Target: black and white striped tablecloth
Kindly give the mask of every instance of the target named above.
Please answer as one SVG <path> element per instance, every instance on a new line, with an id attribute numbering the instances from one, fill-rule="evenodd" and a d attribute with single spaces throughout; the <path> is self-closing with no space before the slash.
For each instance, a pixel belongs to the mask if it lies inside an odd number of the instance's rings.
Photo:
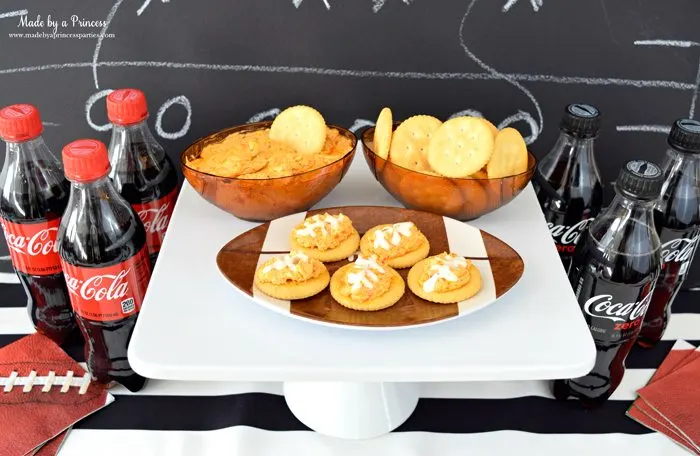
<path id="1" fill-rule="evenodd" d="M 311 432 L 293 416 L 285 404 L 279 383 L 244 383 L 151 381 L 144 390 L 135 395 L 117 387 L 113 392 L 117 400 L 105 409 L 85 419 L 75 427 L 60 454 L 69 455 L 218 455 L 326 455 L 381 454 L 385 456 L 527 454 L 549 455 L 632 454 L 636 456 L 687 454 L 661 435 L 653 433 L 625 416 L 625 411 L 635 397 L 634 391 L 646 383 L 677 339 L 684 339 L 696 345 L 700 345 L 700 293 L 683 292 L 677 299 L 671 324 L 663 342 L 652 350 L 634 349 L 627 361 L 627 372 L 620 387 L 609 402 L 599 410 L 583 411 L 575 402 L 561 403 L 551 399 L 546 381 L 424 384 L 421 399 L 415 412 L 395 433 L 369 441 L 346 441 L 329 438 Z M 0 347 L 13 342 L 32 330 L 24 308 L 26 301 L 8 258 L 0 255 Z M 83 362 L 82 347 L 73 347 L 68 354 Z"/>

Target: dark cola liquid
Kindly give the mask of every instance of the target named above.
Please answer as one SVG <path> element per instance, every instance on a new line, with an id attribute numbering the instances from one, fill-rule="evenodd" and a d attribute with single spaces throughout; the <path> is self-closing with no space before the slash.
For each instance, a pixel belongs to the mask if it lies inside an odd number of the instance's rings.
<path id="1" fill-rule="evenodd" d="M 644 255 L 628 255 L 617 253 L 605 256 L 597 247 L 596 241 L 587 233 L 585 240 L 577 247 L 569 275 L 570 281 L 596 345 L 597 355 L 594 367 L 588 375 L 576 379 L 558 380 L 553 383 L 553 393 L 556 399 L 578 398 L 585 407 L 594 407 L 602 404 L 620 384 L 625 371 L 624 362 L 634 344 L 649 304 L 654 283 L 658 273 L 658 256 L 655 252 Z M 631 236 L 630 242 L 637 241 Z"/>
<path id="2" fill-rule="evenodd" d="M 177 174 L 171 162 L 165 153 L 158 147 L 146 142 L 122 141 L 115 152 L 118 156 L 112 160 L 113 164 L 110 176 L 116 189 L 126 201 L 133 206 L 163 199 L 177 188 L 178 184 Z M 150 253 L 151 266 L 155 265 L 159 252 Z M 119 148 L 129 148 L 129 150 L 119 150 Z"/>
<path id="3" fill-rule="evenodd" d="M 562 161 L 557 163 L 548 177 L 541 174 L 537 170 L 533 181 L 533 185 L 542 211 L 565 270 L 569 270 L 576 245 L 579 239 L 600 211 L 602 204 L 602 187 L 594 175 L 577 178 L 575 176 L 584 172 L 579 165 Z"/>
<path id="4" fill-rule="evenodd" d="M 657 227 L 662 246 L 661 251 L 661 271 L 654 290 L 649 309 L 638 338 L 639 345 L 648 348 L 657 345 L 666 329 L 671 316 L 671 306 L 681 288 L 684 281 L 687 276 L 700 239 L 700 222 L 698 214 L 700 210 L 700 200 L 694 199 L 678 206 L 688 209 L 684 214 L 665 214 L 658 210 L 654 211 L 655 226 Z"/>
<path id="5" fill-rule="evenodd" d="M 143 249 L 146 243 L 146 237 L 144 229 L 129 206 L 113 203 L 109 206 L 114 212 L 114 217 L 108 216 L 112 225 L 104 223 L 99 207 L 99 202 L 91 202 L 98 205 L 94 210 L 83 210 L 71 225 L 72 229 L 65 232 L 60 247 L 63 260 L 76 266 L 90 268 L 101 268 L 122 263 L 131 258 Z M 133 332 L 138 314 L 116 321 L 93 321 L 76 314 L 75 317 L 86 341 L 85 350 L 86 361 L 91 374 L 98 382 L 109 383 L 114 379 L 132 392 L 140 390 L 145 385 L 146 379 L 134 372 L 128 361 L 127 354 L 128 345 Z M 101 199 L 109 199 L 109 194 L 100 194 Z M 101 225 L 105 230 L 95 229 Z M 73 211 L 72 215 L 77 216 L 77 211 Z"/>
<path id="6" fill-rule="evenodd" d="M 59 184 L 50 185 L 47 181 L 51 176 L 44 176 L 50 166 L 42 162 L 22 162 L 6 163 L 0 179 L 4 184 L 0 192 L 0 216 L 10 222 L 18 224 L 33 224 L 49 221 L 57 221 L 63 213 L 68 202 L 69 182 L 62 178 Z M 60 344 L 73 343 L 82 341 L 76 326 L 63 273 L 48 275 L 35 275 L 16 270 L 17 275 L 25 291 L 27 298 L 27 310 L 35 329 Z M 16 169 L 9 169 L 14 166 L 24 166 L 23 175 L 32 178 L 9 178 L 18 174 Z"/>

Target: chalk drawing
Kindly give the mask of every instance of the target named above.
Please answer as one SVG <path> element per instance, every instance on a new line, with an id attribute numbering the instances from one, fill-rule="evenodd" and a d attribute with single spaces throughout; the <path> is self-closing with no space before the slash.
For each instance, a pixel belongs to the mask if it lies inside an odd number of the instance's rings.
<path id="1" fill-rule="evenodd" d="M 28 14 L 28 10 L 24 9 L 22 10 L 18 10 L 9 12 L 1 13 L 0 14 L 0 19 L 27 15 Z"/>
<path id="2" fill-rule="evenodd" d="M 517 4 L 519 0 L 509 0 L 503 5 L 502 10 L 503 13 L 507 12 L 516 4 Z M 540 9 L 539 8 L 543 6 L 543 0 L 530 0 L 530 3 L 534 11 L 536 12 Z"/>
<path id="3" fill-rule="evenodd" d="M 149 5 L 150 5 L 151 1 L 152 0 L 145 0 L 143 4 L 141 6 L 137 11 L 137 16 L 140 16 Z M 162 3 L 169 3 L 169 0 L 161 0 Z"/>
<path id="4" fill-rule="evenodd" d="M 621 125 L 616 127 L 617 132 L 644 132 L 659 133 L 668 134 L 670 131 L 670 127 L 662 125 Z"/>
<path id="5" fill-rule="evenodd" d="M 531 145 L 537 139 L 539 131 L 537 122 L 535 120 L 530 114 L 524 111 L 520 110 L 518 112 L 508 117 L 501 122 L 497 127 L 499 130 L 510 126 L 515 123 L 520 121 L 525 122 L 530 129 L 530 135 L 524 138 L 527 145 Z"/>
<path id="6" fill-rule="evenodd" d="M 442 80 L 493 80 L 502 79 L 501 76 L 483 72 L 476 73 L 470 72 L 405 72 L 391 71 L 357 70 L 330 68 L 232 64 L 214 64 L 156 61 L 101 61 L 96 64 L 97 67 L 142 67 L 197 70 L 272 73 L 288 73 L 311 74 L 321 76 L 336 76 L 362 78 L 370 78 Z M 596 78 L 539 74 L 504 73 L 502 74 L 517 81 L 562 84 L 605 86 L 615 86 L 639 88 L 657 88 L 692 91 L 695 87 L 693 83 L 665 80 L 645 80 L 614 78 Z M 61 70 L 94 66 L 91 62 L 73 62 L 60 64 L 51 64 L 14 68 L 0 69 L 0 75 L 40 71 Z"/>
<path id="7" fill-rule="evenodd" d="M 123 0 L 117 0 L 112 7 L 109 12 L 99 36 L 98 36 L 96 45 L 94 50 L 92 62 L 92 70 L 94 83 L 96 89 L 99 89 L 99 85 L 97 73 L 97 64 L 99 55 L 104 37 L 107 30 L 117 11 Z"/>
<path id="8" fill-rule="evenodd" d="M 638 40 L 634 41 L 634 45 L 656 46 L 675 47 L 688 48 L 700 45 L 700 43 L 692 41 L 674 40 L 663 40 L 658 39 L 654 40 Z"/>
<path id="9" fill-rule="evenodd" d="M 182 137 L 187 134 L 191 125 L 192 110 L 190 102 L 186 96 L 181 95 L 176 97 L 175 97 L 168 100 L 161 106 L 157 113 L 155 126 L 157 134 L 166 139 L 177 139 Z M 181 129 L 175 132 L 164 132 L 162 124 L 162 118 L 164 114 L 169 108 L 177 103 L 186 109 L 187 114 L 185 122 Z"/>
<path id="10" fill-rule="evenodd" d="M 375 122 L 374 122 L 370 120 L 358 118 L 353 123 L 350 127 L 349 130 L 354 133 L 357 133 L 360 129 L 373 126 L 375 125 Z"/>
<path id="11" fill-rule="evenodd" d="M 58 123 L 46 121 L 42 121 L 42 125 L 44 126 L 51 127 L 60 127 L 60 124 Z"/>
<path id="12" fill-rule="evenodd" d="M 268 119 L 272 120 L 282 111 L 278 108 L 273 108 L 268 110 L 257 113 L 252 116 L 248 119 L 247 123 L 255 123 Z"/>
<path id="13" fill-rule="evenodd" d="M 533 134 L 529 137 L 531 141 L 536 140 L 538 136 L 542 133 L 544 125 L 544 117 L 539 103 L 532 93 L 513 78 L 509 76 L 499 72 L 485 63 L 477 57 L 474 53 L 470 51 L 465 42 L 464 37 L 465 23 L 473 7 L 477 0 L 471 0 L 462 18 L 459 29 L 459 38 L 460 44 L 468 57 L 487 72 L 492 75 L 507 82 L 517 88 L 528 97 L 536 109 L 538 117 L 538 122 L 537 127 Z"/>
<path id="14" fill-rule="evenodd" d="M 304 1 L 302 0 L 292 0 L 294 7 L 298 9 L 301 4 Z M 322 0 L 327 10 L 330 10 L 331 7 L 328 1 L 329 0 Z"/>
<path id="15" fill-rule="evenodd" d="M 86 120 L 89 126 L 95 130 L 100 132 L 109 131 L 112 127 L 111 123 L 100 125 L 94 123 L 91 117 L 91 109 L 95 102 L 104 98 L 111 93 L 114 89 L 106 89 L 97 92 L 90 96 L 87 100 L 85 106 L 85 110 Z"/>
<path id="16" fill-rule="evenodd" d="M 480 111 L 471 109 L 467 109 L 460 111 L 456 112 L 447 118 L 450 119 L 456 118 L 458 117 L 469 116 L 473 117 L 484 118 L 483 114 Z"/>
<path id="17" fill-rule="evenodd" d="M 375 13 L 379 12 L 384 6 L 387 0 L 373 0 L 373 2 L 372 11 Z M 406 5 L 410 5 L 412 0 L 400 0 Z"/>

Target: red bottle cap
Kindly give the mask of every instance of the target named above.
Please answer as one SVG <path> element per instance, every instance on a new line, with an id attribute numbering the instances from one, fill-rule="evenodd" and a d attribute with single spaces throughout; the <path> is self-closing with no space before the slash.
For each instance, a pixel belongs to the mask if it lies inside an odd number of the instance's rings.
<path id="1" fill-rule="evenodd" d="M 30 140 L 39 137 L 43 131 L 43 127 L 38 109 L 32 105 L 26 104 L 15 104 L 4 108 L 0 110 L 0 137 L 7 141 L 17 142 Z"/>
<path id="2" fill-rule="evenodd" d="M 143 92 L 137 89 L 120 89 L 112 92 L 108 95 L 106 101 L 108 118 L 112 123 L 120 125 L 128 125 L 140 122 L 148 117 L 148 111 L 146 98 Z"/>
<path id="3" fill-rule="evenodd" d="M 62 149 L 62 156 L 65 175 L 70 181 L 83 183 L 93 181 L 106 176 L 109 172 L 110 168 L 110 164 L 106 147 L 103 142 L 91 139 L 82 139 L 71 142 Z"/>

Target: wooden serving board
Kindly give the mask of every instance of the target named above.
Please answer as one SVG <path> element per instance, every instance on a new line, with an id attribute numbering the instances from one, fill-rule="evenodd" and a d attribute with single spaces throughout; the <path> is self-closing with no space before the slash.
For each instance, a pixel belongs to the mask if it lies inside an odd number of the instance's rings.
<path id="1" fill-rule="evenodd" d="M 394 329 L 436 323 L 465 315 L 490 305 L 512 288 L 523 274 L 524 264 L 519 254 L 503 241 L 477 228 L 459 221 L 435 214 L 394 207 L 362 206 L 349 206 L 315 210 L 286 216 L 258 226 L 229 241 L 218 253 L 216 261 L 221 272 L 236 288 L 259 304 L 287 315 L 321 324 L 359 329 Z M 375 225 L 412 221 L 426 236 L 430 243 L 430 256 L 445 252 L 457 253 L 472 260 L 482 274 L 482 288 L 474 297 L 456 304 L 437 304 L 426 301 L 414 295 L 407 286 L 403 297 L 391 308 L 374 312 L 365 312 L 348 309 L 335 302 L 328 288 L 311 298 L 293 301 L 278 300 L 265 295 L 253 288 L 253 280 L 256 268 L 271 257 L 289 253 L 289 237 L 292 230 L 308 216 L 326 212 L 332 214 L 342 213 L 349 217 L 361 236 Z M 347 264 L 348 260 L 325 264 L 331 275 L 340 267 Z M 406 280 L 409 269 L 402 269 L 398 272 Z"/>

